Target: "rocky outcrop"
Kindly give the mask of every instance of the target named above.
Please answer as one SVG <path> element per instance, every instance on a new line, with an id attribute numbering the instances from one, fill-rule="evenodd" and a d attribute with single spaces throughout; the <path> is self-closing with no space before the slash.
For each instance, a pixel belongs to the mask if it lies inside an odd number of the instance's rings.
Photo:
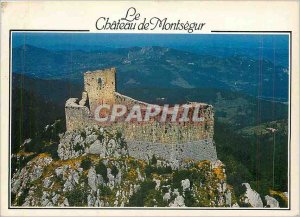
<path id="1" fill-rule="evenodd" d="M 279 208 L 279 202 L 274 198 L 268 195 L 266 195 L 265 198 L 267 205 L 267 207 L 274 208 Z"/>
<path id="2" fill-rule="evenodd" d="M 211 170 L 208 161 L 200 164 L 191 163 L 186 165 L 186 169 L 181 171 L 182 175 L 187 174 L 191 171 L 196 174 L 194 178 L 204 176 L 207 178 L 201 182 L 187 178 L 175 179 L 175 174 L 177 170 L 171 170 L 170 164 L 160 159 L 154 164 L 153 163 L 122 156 L 116 158 L 110 157 L 106 158 L 102 158 L 97 155 L 85 154 L 84 156 L 63 160 L 55 161 L 45 155 L 41 155 L 28 163 L 28 165 L 14 175 L 12 185 L 12 190 L 15 195 L 12 202 L 13 206 L 30 206 L 53 207 L 78 206 L 103 207 L 138 206 L 140 200 L 144 201 L 142 206 L 160 206 L 183 207 L 191 205 L 191 201 L 199 206 L 227 206 L 222 201 L 227 200 L 224 191 L 228 191 L 223 179 L 221 181 Z M 213 191 L 218 185 L 222 186 L 222 190 L 218 191 Z M 156 171 L 161 171 L 158 175 Z M 146 195 L 140 198 L 140 195 Z"/>
<path id="3" fill-rule="evenodd" d="M 88 127 L 81 131 L 75 131 L 67 132 L 61 135 L 60 143 L 58 147 L 58 154 L 61 160 L 65 160 L 75 158 L 85 154 L 96 154 L 103 158 L 106 157 L 113 157 L 128 156 L 128 152 L 127 149 L 126 144 L 117 132 L 117 134 L 112 134 L 102 128 L 98 126 Z"/>
<path id="4" fill-rule="evenodd" d="M 104 181 L 102 179 L 101 181 L 97 179 L 97 175 L 95 170 L 93 166 L 92 168 L 89 169 L 87 177 L 88 179 L 88 184 L 90 188 L 94 191 L 97 191 L 97 188 L 98 184 L 102 184 L 100 183 Z"/>
<path id="5" fill-rule="evenodd" d="M 111 207 L 135 206 L 168 207 L 185 207 L 189 206 L 204 207 L 237 207 L 246 205 L 253 207 L 264 207 L 259 194 L 250 187 L 249 183 L 244 183 L 245 191 L 241 198 L 236 198 L 232 186 L 228 185 L 226 181 L 225 165 L 219 160 L 213 162 L 206 160 L 202 161 L 186 160 L 181 167 L 174 167 L 174 163 L 154 155 L 145 160 L 129 156 L 126 143 L 118 132 L 110 132 L 105 129 L 96 127 L 94 128 L 87 128 L 83 131 L 67 132 L 61 136 L 58 153 L 60 159 L 52 158 L 47 154 L 39 154 L 27 163 L 26 166 L 14 173 L 11 184 L 12 196 L 12 206 L 66 207 L 68 206 Z M 265 196 L 266 206 L 274 208 L 279 206 L 278 201 L 270 196 Z"/>
<path id="6" fill-rule="evenodd" d="M 252 205 L 250 206 L 252 207 L 263 208 L 263 204 L 262 200 L 260 196 L 256 191 L 252 189 L 249 183 L 243 183 L 242 185 L 246 187 L 246 191 L 244 197 L 242 199 L 243 203 Z"/>
<path id="7" fill-rule="evenodd" d="M 183 189 L 183 191 L 184 191 L 190 188 L 190 183 L 189 179 L 185 179 L 181 181 L 181 185 Z"/>
<path id="8" fill-rule="evenodd" d="M 35 181 L 41 177 L 43 173 L 44 168 L 52 162 L 52 158 L 47 155 L 41 154 L 36 157 L 32 160 L 23 168 L 15 173 L 11 181 L 11 189 L 12 193 L 17 194 L 21 194 L 19 193 L 26 189 L 28 184 Z"/>

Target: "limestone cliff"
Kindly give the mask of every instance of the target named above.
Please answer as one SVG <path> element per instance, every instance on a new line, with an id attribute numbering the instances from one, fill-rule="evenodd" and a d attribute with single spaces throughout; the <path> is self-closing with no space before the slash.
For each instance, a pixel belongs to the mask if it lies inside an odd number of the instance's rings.
<path id="1" fill-rule="evenodd" d="M 58 148 L 59 159 L 53 159 L 49 154 L 41 153 L 28 162 L 25 166 L 14 174 L 11 182 L 12 200 L 12 206 L 107 206 L 111 207 L 120 206 L 231 206 L 231 188 L 226 183 L 226 178 L 224 166 L 221 162 L 217 161 L 213 164 L 209 161 L 186 161 L 181 169 L 172 169 L 172 162 L 161 159 L 154 155 L 145 160 L 140 160 L 129 156 L 126 142 L 119 133 L 114 134 L 102 128 L 87 128 L 81 131 L 67 132 L 61 136 Z"/>
<path id="2" fill-rule="evenodd" d="M 259 193 L 251 189 L 250 185 L 245 183 L 246 191 L 241 197 L 237 197 L 232 187 L 226 181 L 225 165 L 220 161 L 211 162 L 207 160 L 199 161 L 185 160 L 179 168 L 169 161 L 153 155 L 143 160 L 130 157 L 126 142 L 120 133 L 111 133 L 106 128 L 87 128 L 81 131 L 67 132 L 61 135 L 58 150 L 59 159 L 53 159 L 49 154 L 41 153 L 29 161 L 25 166 L 14 173 L 11 182 L 12 206 L 32 206 L 43 207 L 64 206 L 115 207 L 132 206 L 139 207 L 143 206 L 152 207 L 191 207 L 236 207 L 246 205 L 256 207 L 263 207 Z M 278 202 L 269 195 L 266 199 L 269 207 L 278 207 Z"/>

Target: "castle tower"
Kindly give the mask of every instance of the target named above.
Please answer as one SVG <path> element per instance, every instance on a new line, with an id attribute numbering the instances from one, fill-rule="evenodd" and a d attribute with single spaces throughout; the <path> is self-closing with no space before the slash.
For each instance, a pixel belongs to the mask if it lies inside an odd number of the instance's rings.
<path id="1" fill-rule="evenodd" d="M 114 104 L 115 102 L 116 81 L 115 78 L 116 69 L 114 68 L 110 68 L 112 69 L 99 70 L 90 72 L 90 71 L 84 73 L 84 91 L 87 92 L 89 103 L 90 109 L 93 113 L 95 109 L 98 105 L 103 104 Z"/>

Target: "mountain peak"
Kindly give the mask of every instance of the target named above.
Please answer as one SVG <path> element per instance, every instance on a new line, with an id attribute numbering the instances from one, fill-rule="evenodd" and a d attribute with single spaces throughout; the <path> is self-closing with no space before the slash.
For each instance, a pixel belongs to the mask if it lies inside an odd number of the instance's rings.
<path id="1" fill-rule="evenodd" d="M 30 51 L 34 50 L 39 51 L 43 51 L 48 52 L 50 51 L 44 48 L 39 47 L 28 44 L 23 44 L 25 45 L 20 45 L 16 47 L 13 47 L 13 49 L 19 50 Z"/>

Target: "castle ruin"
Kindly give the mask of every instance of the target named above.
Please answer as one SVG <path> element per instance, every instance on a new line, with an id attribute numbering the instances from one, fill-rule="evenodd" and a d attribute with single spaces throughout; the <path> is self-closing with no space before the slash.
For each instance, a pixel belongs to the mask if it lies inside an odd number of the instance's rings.
<path id="1" fill-rule="evenodd" d="M 181 162 L 186 159 L 217 161 L 216 149 L 213 141 L 214 127 L 214 114 L 213 107 L 207 104 L 194 102 L 188 104 L 193 108 L 196 106 L 200 107 L 199 114 L 204 120 L 200 122 L 195 122 L 191 121 L 183 122 L 172 121 L 160 122 L 154 117 L 150 118 L 149 121 L 142 123 L 135 121 L 126 122 L 122 120 L 117 120 L 110 123 L 100 123 L 95 120 L 94 115 L 96 109 L 98 105 L 107 104 L 111 105 L 118 104 L 126 105 L 127 108 L 131 108 L 135 105 L 139 105 L 144 109 L 151 104 L 136 100 L 121 94 L 116 91 L 116 68 L 101 70 L 84 73 L 84 90 L 82 93 L 82 99 L 72 98 L 68 99 L 65 105 L 66 125 L 67 131 L 81 129 L 87 126 L 100 125 L 104 127 L 110 127 L 112 131 L 121 131 L 127 143 L 130 155 L 139 159 L 145 159 L 155 155 L 158 157 L 165 158 L 170 161 Z M 183 112 L 179 110 L 179 116 Z M 168 109 L 172 110 L 172 106 Z"/>

